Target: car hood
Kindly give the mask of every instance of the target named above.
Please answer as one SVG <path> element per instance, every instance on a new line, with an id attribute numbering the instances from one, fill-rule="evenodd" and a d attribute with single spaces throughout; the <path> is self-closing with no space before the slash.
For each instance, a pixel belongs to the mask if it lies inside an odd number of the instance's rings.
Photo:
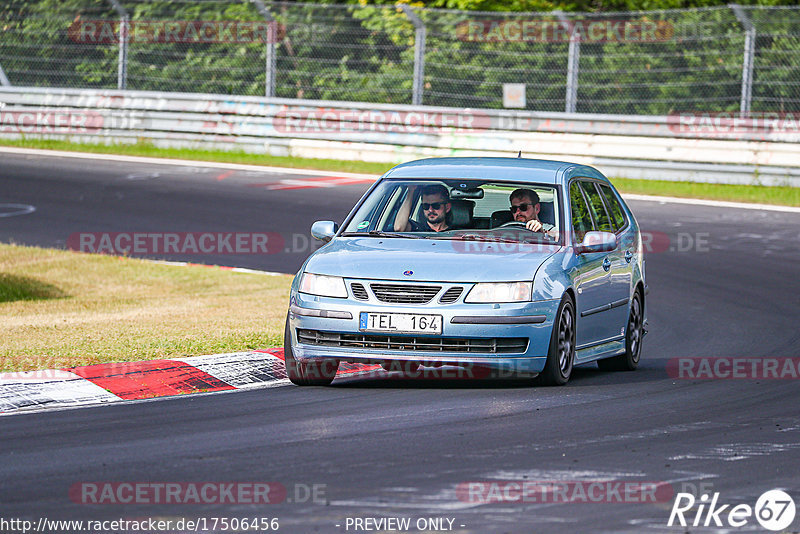
<path id="1" fill-rule="evenodd" d="M 559 245 L 528 244 L 447 240 L 364 237 L 338 237 L 314 253 L 307 262 L 305 268 L 306 272 L 352 278 L 396 280 L 464 282 L 491 281 L 515 281 L 532 280 L 539 266 L 550 256 L 561 249 Z"/>

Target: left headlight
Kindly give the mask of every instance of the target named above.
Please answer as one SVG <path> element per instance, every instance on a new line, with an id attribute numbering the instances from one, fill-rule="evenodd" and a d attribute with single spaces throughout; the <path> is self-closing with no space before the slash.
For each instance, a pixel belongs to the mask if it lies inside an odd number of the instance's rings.
<path id="1" fill-rule="evenodd" d="M 347 291 L 342 277 L 312 274 L 313 273 L 303 273 L 300 283 L 299 290 L 300 292 L 314 295 L 343 298 L 347 298 Z"/>
<path id="2" fill-rule="evenodd" d="M 499 303 L 531 301 L 532 282 L 504 282 L 502 283 L 478 283 L 474 285 L 465 299 L 466 303 Z"/>

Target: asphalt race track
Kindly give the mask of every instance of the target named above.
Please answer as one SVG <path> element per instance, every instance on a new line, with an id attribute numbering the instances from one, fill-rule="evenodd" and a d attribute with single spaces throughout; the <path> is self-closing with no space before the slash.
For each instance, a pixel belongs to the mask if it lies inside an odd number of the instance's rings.
<path id="1" fill-rule="evenodd" d="M 339 378 L 330 388 L 283 387 L 118 404 L 112 406 L 0 417 L 0 511 L 3 517 L 66 519 L 276 517 L 282 532 L 357 532 L 355 518 L 410 518 L 413 532 L 418 518 L 440 519 L 455 532 L 707 532 L 711 529 L 667 525 L 676 492 L 719 494 L 719 504 L 754 504 L 763 491 L 781 487 L 800 502 L 800 378 L 687 380 L 670 373 L 676 358 L 703 357 L 760 358 L 800 357 L 797 267 L 800 263 L 800 214 L 648 202 L 630 202 L 643 229 L 654 233 L 653 251 L 647 255 L 649 330 L 640 369 L 633 373 L 600 373 L 594 365 L 578 369 L 564 388 L 532 388 L 516 381 Z M 74 232 L 272 232 L 282 236 L 285 248 L 272 254 L 170 255 L 167 259 L 222 264 L 293 273 L 312 248 L 302 240 L 314 219 L 341 220 L 369 184 L 277 189 L 274 184 L 293 184 L 304 177 L 264 173 L 4 154 L 0 156 L 0 203 L 33 205 L 36 212 L 0 218 L 0 241 L 63 248 Z M 275 482 L 287 489 L 286 498 L 274 504 L 80 504 L 71 499 L 70 488 L 80 482 L 241 482 Z M 590 502 L 537 501 L 534 495 L 516 502 L 484 502 L 460 491 L 470 482 L 506 484 L 508 480 L 578 485 L 596 482 L 662 483 L 670 492 L 655 502 L 621 502 L 612 495 Z M 745 528 L 716 530 L 765 532 L 752 517 Z M 800 516 L 787 531 L 800 531 Z M 422 523 L 428 532 L 439 523 Z M 685 518 L 694 521 L 696 506 Z M 316 485 L 316 499 L 306 491 Z"/>
<path id="2" fill-rule="evenodd" d="M 350 187 L 331 186 L 337 178 L 334 172 L 328 181 L 309 173 L 307 183 L 317 187 L 312 195 L 299 182 L 304 175 L 277 175 L 272 173 L 160 165 L 138 165 L 106 161 L 0 154 L 0 179 L 3 185 L 0 200 L 0 214 L 4 203 L 28 204 L 36 208 L 35 215 L 4 217 L 0 229 L 2 241 L 65 248 L 71 235 L 100 232 L 153 233 L 194 232 L 277 233 L 285 246 L 271 254 L 157 254 L 162 259 L 235 266 L 290 273 L 297 270 L 316 244 L 309 234 L 310 223 L 319 219 L 342 220 L 359 194 L 366 190 L 367 182 Z M 132 252 L 131 256 L 149 256 Z"/>

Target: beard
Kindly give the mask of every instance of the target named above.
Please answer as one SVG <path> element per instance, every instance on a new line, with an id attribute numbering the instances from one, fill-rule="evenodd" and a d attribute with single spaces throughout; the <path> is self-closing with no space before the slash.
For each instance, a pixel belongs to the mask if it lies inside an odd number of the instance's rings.
<path id="1" fill-rule="evenodd" d="M 437 212 L 429 212 L 426 216 L 428 222 L 432 224 L 436 224 L 440 223 L 444 221 L 446 216 L 445 211 L 440 214 Z"/>

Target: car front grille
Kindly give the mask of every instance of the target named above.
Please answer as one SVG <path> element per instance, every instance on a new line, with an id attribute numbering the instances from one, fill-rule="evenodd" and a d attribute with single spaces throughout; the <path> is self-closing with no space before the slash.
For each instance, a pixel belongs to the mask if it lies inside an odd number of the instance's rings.
<path id="1" fill-rule="evenodd" d="M 303 329 L 298 329 L 297 336 L 299 343 L 308 345 L 406 351 L 458 352 L 467 353 L 491 353 L 495 354 L 516 353 L 523 353 L 527 350 L 528 338 L 467 338 L 390 336 L 378 334 L 356 334 L 334 333 Z"/>
<path id="2" fill-rule="evenodd" d="M 363 284 L 359 283 L 351 283 L 351 289 L 353 294 L 356 299 L 363 300 L 368 300 L 368 294 Z"/>
<path id="3" fill-rule="evenodd" d="M 459 297 L 463 291 L 463 287 L 451 287 L 440 297 L 439 302 L 443 304 L 449 304 L 455 302 Z"/>
<path id="4" fill-rule="evenodd" d="M 416 304 L 425 304 L 432 300 L 441 290 L 441 286 L 418 285 L 408 284 L 393 284 L 371 283 L 370 287 L 378 300 L 389 303 Z"/>

